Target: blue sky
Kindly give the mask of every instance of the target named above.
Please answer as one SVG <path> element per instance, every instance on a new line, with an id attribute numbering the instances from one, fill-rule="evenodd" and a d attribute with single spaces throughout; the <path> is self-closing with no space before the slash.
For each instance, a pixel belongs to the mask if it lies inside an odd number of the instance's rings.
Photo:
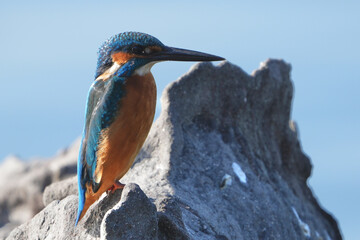
<path id="1" fill-rule="evenodd" d="M 260 62 L 270 58 L 282 58 L 293 65 L 292 77 L 295 87 L 292 117 L 299 125 L 303 149 L 311 158 L 314 166 L 310 184 L 322 205 L 336 216 L 346 239 L 359 239 L 360 213 L 360 154 L 358 149 L 360 145 L 360 46 L 360 3 L 356 1 L 296 1 L 190 1 L 184 0 L 181 4 L 168 1 L 136 1 L 136 4 L 129 1 L 111 1 L 75 3 L 68 1 L 57 3 L 46 1 L 14 1 L 0 4 L 0 80 L 1 84 L 0 105 L 0 124 L 1 138 L 0 160 L 12 152 L 26 159 L 37 156 L 46 157 L 54 155 L 58 149 L 65 147 L 82 133 L 85 98 L 94 75 L 97 49 L 102 42 L 113 34 L 130 30 L 146 32 L 157 37 L 167 45 L 207 52 L 222 56 L 250 73 L 258 67 Z M 153 72 L 158 84 L 159 96 L 165 86 L 188 70 L 192 63 L 167 62 L 154 66 Z"/>

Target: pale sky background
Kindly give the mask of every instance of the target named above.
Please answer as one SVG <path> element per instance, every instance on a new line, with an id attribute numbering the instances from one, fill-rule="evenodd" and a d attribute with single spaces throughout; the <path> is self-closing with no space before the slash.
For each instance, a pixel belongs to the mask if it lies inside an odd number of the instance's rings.
<path id="1" fill-rule="evenodd" d="M 100 44 L 110 36 L 128 30 L 145 32 L 155 36 L 167 45 L 203 51 L 222 56 L 250 73 L 258 67 L 260 62 L 270 58 L 281 58 L 292 64 L 292 77 L 295 87 L 292 116 L 299 126 L 303 149 L 310 157 L 314 166 L 310 184 L 322 206 L 336 216 L 345 239 L 354 240 L 360 239 L 360 62 L 360 1 L 354 1 L 215 1 L 193 1 L 183 0 L 178 3 L 167 1 L 81 1 L 62 1 L 58 4 L 51 1 L 1 1 L 0 6 L 0 125 L 1 137 L 0 160 L 11 154 L 16 154 L 24 159 L 53 156 L 58 150 L 71 144 L 82 132 L 86 94 L 94 76 L 97 50 Z M 153 72 L 158 84 L 159 96 L 165 86 L 187 71 L 192 63 L 166 62 L 154 66 Z"/>

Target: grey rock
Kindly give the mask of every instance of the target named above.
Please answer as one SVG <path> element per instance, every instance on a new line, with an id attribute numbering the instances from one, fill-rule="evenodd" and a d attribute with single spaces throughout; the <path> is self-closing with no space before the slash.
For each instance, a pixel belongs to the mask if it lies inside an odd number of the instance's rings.
<path id="1" fill-rule="evenodd" d="M 70 195 L 77 195 L 78 193 L 77 179 L 75 176 L 65 180 L 57 182 L 55 182 L 45 188 L 43 195 L 43 200 L 44 206 L 46 206 L 55 200 L 61 200 L 66 197 Z"/>
<path id="2" fill-rule="evenodd" d="M 13 230 L 7 239 L 79 239 L 156 239 L 158 234 L 157 212 L 155 206 L 146 196 L 141 190 L 138 185 L 130 183 L 126 185 L 123 191 L 118 190 L 113 194 L 105 195 L 95 204 L 90 208 L 82 221 L 75 227 L 75 221 L 77 205 L 77 196 L 73 195 L 68 196 L 61 201 L 57 200 L 52 201 L 51 203 L 27 223 L 20 226 Z"/>
<path id="3" fill-rule="evenodd" d="M 320 207 L 307 184 L 307 180 L 311 173 L 311 164 L 309 158 L 302 151 L 296 125 L 290 118 L 293 87 L 290 78 L 290 65 L 281 60 L 268 60 L 249 76 L 237 66 L 224 62 L 217 66 L 207 63 L 197 64 L 189 72 L 166 88 L 161 99 L 163 109 L 159 118 L 154 124 L 146 141 L 135 163 L 128 173 L 123 177 L 122 182 L 128 184 L 119 202 L 119 192 L 105 197 L 92 206 L 72 235 L 61 233 L 57 224 L 73 226 L 77 207 L 75 196 L 70 196 L 60 201 L 54 201 L 29 222 L 15 229 L 9 239 L 19 236 L 25 236 L 31 231 L 36 231 L 36 220 L 42 218 L 41 224 L 49 230 L 38 235 L 40 239 L 59 234 L 55 239 L 65 239 L 70 236 L 83 239 L 103 238 L 112 239 L 120 234 L 137 237 L 136 232 L 140 229 L 144 236 L 151 236 L 155 239 L 336 239 L 342 239 L 340 231 L 334 218 Z M 118 221 L 127 221 L 128 217 L 131 228 L 125 233 Z M 142 191 L 151 199 L 157 211 L 155 216 L 154 208 Z M 43 218 L 45 212 L 54 218 Z M 137 188 L 132 182 L 136 182 L 142 189 Z"/>
<path id="4" fill-rule="evenodd" d="M 102 239 L 116 240 L 117 239 L 148 239 L 150 240 L 157 239 L 158 235 L 158 228 L 157 213 L 155 205 L 151 202 L 138 186 L 138 185 L 130 183 L 125 186 L 120 202 L 107 212 L 101 224 L 101 235 Z"/>
<path id="5" fill-rule="evenodd" d="M 181 210 L 180 205 L 178 200 L 172 197 L 168 197 L 163 199 L 162 201 L 157 204 L 158 208 L 158 219 L 159 235 L 159 239 L 166 239 L 183 240 L 190 239 L 184 224 Z"/>
<path id="6" fill-rule="evenodd" d="M 101 197 L 97 204 L 93 204 L 85 215 L 83 219 L 79 222 L 78 227 L 86 229 L 86 233 L 90 235 L 95 238 L 99 238 L 100 236 L 100 227 L 106 213 L 114 207 L 120 200 L 124 195 L 122 190 L 116 190 L 113 194 L 109 194 L 109 195 L 104 194 L 102 198 Z M 129 191 L 126 191 L 125 194 Z"/>
<path id="7" fill-rule="evenodd" d="M 0 187 L 1 191 L 0 198 L 0 230 L 2 236 L 8 235 L 12 227 L 17 226 L 27 221 L 45 207 L 42 200 L 45 187 L 54 182 L 76 175 L 76 161 L 79 145 L 79 139 L 69 148 L 64 150 L 51 159 L 36 159 L 29 162 L 25 162 L 14 156 L 7 157 L 0 165 Z M 0 240 L 5 238 L 0 236 Z"/>
<path id="8" fill-rule="evenodd" d="M 77 197 L 72 195 L 73 196 L 69 196 L 61 201 L 54 201 L 45 208 L 27 223 L 20 226 L 14 229 L 10 234 L 7 239 L 19 239 L 17 240 L 26 239 L 73 239 L 75 229 L 74 226 L 74 219 L 76 215 L 75 209 L 77 208 Z"/>
<path id="9" fill-rule="evenodd" d="M 10 222 L 6 224 L 0 228 L 0 239 L 5 239 L 9 234 L 12 230 L 18 226 L 19 226 L 20 223 L 12 222 Z"/>
<path id="10" fill-rule="evenodd" d="M 314 197 L 306 182 L 311 172 L 311 163 L 307 156 L 303 153 L 296 129 L 290 117 L 293 88 L 290 78 L 291 66 L 280 60 L 268 60 L 250 76 L 238 67 L 227 62 L 214 66 L 210 63 L 196 64 L 190 72 L 168 86 L 163 93 L 161 101 L 163 109 L 159 118 L 154 124 L 134 166 L 122 180 L 135 182 L 154 200 L 159 212 L 161 202 L 170 195 L 180 208 L 184 229 L 178 223 L 180 218 L 165 212 L 172 225 L 177 225 L 183 234 L 191 239 L 306 239 L 301 222 L 309 225 L 310 237 L 316 239 L 317 234 L 325 239 L 327 235 L 334 239 L 341 239 L 341 235 L 334 218 L 321 208 Z M 231 176 L 232 184 L 224 188 L 219 187 L 226 173 Z M 243 184 L 234 169 L 238 164 L 246 177 L 247 182 Z M 293 208 L 299 215 L 299 219 L 294 215 Z"/>

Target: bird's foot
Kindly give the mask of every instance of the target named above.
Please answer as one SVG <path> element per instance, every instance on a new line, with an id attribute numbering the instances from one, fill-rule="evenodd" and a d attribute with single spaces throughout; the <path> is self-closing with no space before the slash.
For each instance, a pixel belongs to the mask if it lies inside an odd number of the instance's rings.
<path id="1" fill-rule="evenodd" d="M 107 190 L 107 194 L 112 193 L 113 193 L 118 189 L 123 189 L 125 185 L 126 184 L 123 184 L 117 181 L 115 181 L 112 187 L 111 187 Z"/>

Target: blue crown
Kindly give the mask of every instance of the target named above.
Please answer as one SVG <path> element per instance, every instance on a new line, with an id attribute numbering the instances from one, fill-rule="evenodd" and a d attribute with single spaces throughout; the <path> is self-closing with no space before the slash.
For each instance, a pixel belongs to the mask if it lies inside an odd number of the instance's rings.
<path id="1" fill-rule="evenodd" d="M 165 45 L 156 38 L 148 34 L 137 32 L 124 32 L 113 36 L 103 43 L 98 52 L 98 59 L 96 72 L 95 79 L 107 68 L 111 66 L 112 63 L 111 56 L 114 51 L 128 50 L 126 48 L 134 45 L 149 46 L 159 46 L 163 47 Z"/>

